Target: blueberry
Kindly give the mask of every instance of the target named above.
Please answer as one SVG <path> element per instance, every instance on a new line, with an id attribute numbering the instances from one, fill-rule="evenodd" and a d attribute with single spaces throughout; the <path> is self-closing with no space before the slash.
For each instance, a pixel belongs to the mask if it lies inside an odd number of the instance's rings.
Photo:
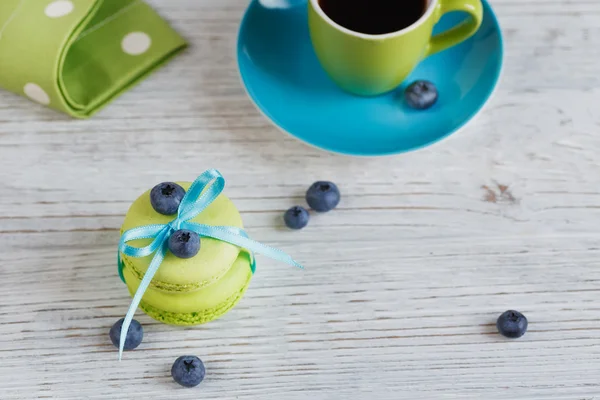
<path id="1" fill-rule="evenodd" d="M 325 181 L 314 182 L 308 190 L 306 194 L 306 200 L 309 206 L 314 210 L 318 212 L 327 212 L 335 208 L 340 203 L 340 193 L 338 188 L 334 183 Z"/>
<path id="2" fill-rule="evenodd" d="M 175 361 L 171 369 L 171 374 L 174 380 L 181 385 L 187 387 L 194 387 L 201 383 L 205 376 L 205 368 L 203 363 L 197 356 L 180 356 Z"/>
<path id="3" fill-rule="evenodd" d="M 143 337 L 143 328 L 137 320 L 133 319 L 131 322 L 126 338 L 124 346 L 124 350 L 132 350 L 138 347 L 142 341 Z M 118 348 L 120 343 L 120 338 L 122 325 L 124 321 L 124 317 L 115 323 L 110 329 L 109 334 L 111 340 L 114 346 Z"/>
<path id="4" fill-rule="evenodd" d="M 496 325 L 499 333 L 506 337 L 511 338 L 518 338 L 524 335 L 527 329 L 528 325 L 527 319 L 524 315 L 517 311 L 510 310 L 503 313 L 498 319 Z"/>
<path id="5" fill-rule="evenodd" d="M 284 219 L 285 223 L 288 228 L 298 230 L 304 228 L 308 224 L 310 216 L 307 210 L 300 206 L 294 206 L 285 212 Z"/>
<path id="6" fill-rule="evenodd" d="M 155 211 L 164 215 L 172 215 L 177 213 L 181 201 L 185 195 L 185 190 L 177 184 L 172 182 L 164 182 L 157 185 L 151 190 L 150 195 L 151 204 Z"/>
<path id="7" fill-rule="evenodd" d="M 200 238 L 198 234 L 189 230 L 182 229 L 176 231 L 170 236 L 168 244 L 169 249 L 173 254 L 179 258 L 185 259 L 193 257 L 200 251 Z"/>
<path id="8" fill-rule="evenodd" d="M 410 107 L 421 110 L 429 108 L 435 104 L 438 98 L 438 92 L 434 84 L 431 82 L 423 80 L 417 80 L 407 87 L 404 94 L 406 101 Z"/>

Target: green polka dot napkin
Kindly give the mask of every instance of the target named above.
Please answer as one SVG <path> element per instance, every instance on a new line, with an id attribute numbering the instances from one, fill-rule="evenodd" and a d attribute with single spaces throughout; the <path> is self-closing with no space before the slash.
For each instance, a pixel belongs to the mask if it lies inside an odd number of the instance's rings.
<path id="1" fill-rule="evenodd" d="M 140 0 L 0 0 L 0 87 L 28 97 L 34 101 L 79 118 L 89 117 L 114 98 L 172 57 L 185 47 L 185 41 L 149 6 Z"/>

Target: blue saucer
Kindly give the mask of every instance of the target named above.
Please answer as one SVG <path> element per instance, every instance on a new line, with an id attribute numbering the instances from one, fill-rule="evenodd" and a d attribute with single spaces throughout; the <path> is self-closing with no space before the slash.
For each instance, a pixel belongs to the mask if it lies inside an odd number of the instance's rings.
<path id="1" fill-rule="evenodd" d="M 484 19 L 481 28 L 474 37 L 453 48 L 426 59 L 419 65 L 406 82 L 418 79 L 428 79 L 436 84 L 440 94 L 439 100 L 431 109 L 423 111 L 412 110 L 403 101 L 404 85 L 394 92 L 374 98 L 363 98 L 350 95 L 338 88 L 328 77 L 320 65 L 313 50 L 308 32 L 306 0 L 253 0 L 247 11 L 240 28 L 237 51 L 239 69 L 244 84 L 250 97 L 264 114 L 283 130 L 303 141 L 320 148 L 334 152 L 353 155 L 370 156 L 400 153 L 427 146 L 453 133 L 465 124 L 480 110 L 495 88 L 500 74 L 503 56 L 502 35 L 495 15 L 489 4 L 484 0 Z M 454 13 L 443 16 L 435 31 L 446 30 L 466 17 L 462 14 Z"/>

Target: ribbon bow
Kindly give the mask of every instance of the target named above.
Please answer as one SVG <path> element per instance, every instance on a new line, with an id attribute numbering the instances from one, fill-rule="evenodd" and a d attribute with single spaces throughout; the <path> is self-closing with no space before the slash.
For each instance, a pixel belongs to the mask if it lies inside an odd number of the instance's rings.
<path id="1" fill-rule="evenodd" d="M 137 227 L 124 232 L 120 239 L 118 255 L 118 264 L 120 277 L 124 281 L 122 273 L 124 265 L 120 254 L 138 258 L 147 256 L 155 252 L 155 254 L 134 296 L 121 328 L 119 352 L 119 361 L 121 358 L 127 333 L 136 310 L 146 290 L 165 257 L 168 249 L 168 240 L 172 233 L 180 229 L 187 229 L 195 232 L 201 237 L 208 237 L 232 244 L 249 251 L 252 259 L 251 267 L 253 274 L 255 269 L 254 253 L 258 253 L 299 268 L 304 268 L 288 255 L 280 250 L 270 247 L 250 239 L 242 229 L 236 227 L 222 226 L 212 226 L 189 222 L 204 210 L 220 195 L 225 185 L 225 180 L 217 170 L 211 169 L 203 173 L 193 182 L 180 203 L 176 218 L 167 224 L 156 224 Z M 154 239 L 149 245 L 139 248 L 128 245 L 127 242 L 138 239 Z"/>

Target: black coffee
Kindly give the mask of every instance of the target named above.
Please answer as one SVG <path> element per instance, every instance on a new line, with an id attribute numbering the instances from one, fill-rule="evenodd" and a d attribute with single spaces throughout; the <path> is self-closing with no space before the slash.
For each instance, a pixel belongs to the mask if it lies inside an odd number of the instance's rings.
<path id="1" fill-rule="evenodd" d="M 425 13 L 428 0 L 318 0 L 322 9 L 328 17 L 338 24 L 350 30 L 361 33 L 370 34 L 385 34 L 401 30 L 413 24 Z"/>

